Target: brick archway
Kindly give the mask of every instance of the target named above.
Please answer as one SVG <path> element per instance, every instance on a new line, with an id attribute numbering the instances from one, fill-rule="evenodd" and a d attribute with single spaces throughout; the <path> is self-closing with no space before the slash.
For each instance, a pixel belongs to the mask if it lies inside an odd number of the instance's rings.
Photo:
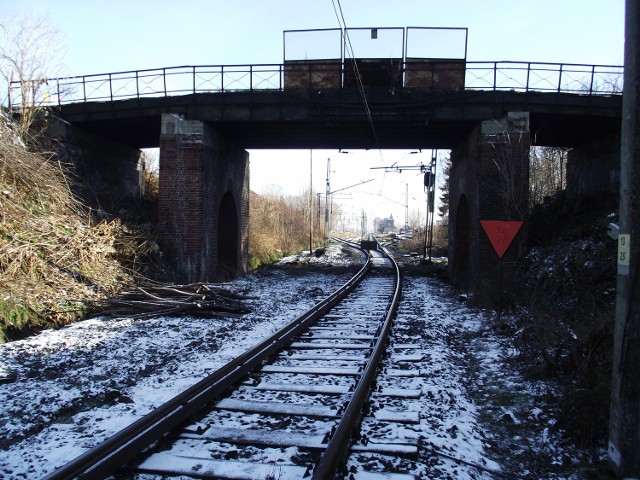
<path id="1" fill-rule="evenodd" d="M 518 284 L 520 272 L 518 264 L 525 256 L 527 229 L 524 225 L 504 256 L 504 261 L 499 261 L 488 239 L 480 227 L 480 220 L 525 220 L 528 204 L 529 148 L 530 141 L 528 117 L 527 112 L 510 112 L 504 118 L 481 122 L 469 135 L 467 139 L 451 151 L 451 167 L 449 181 L 451 197 L 449 231 L 449 276 L 453 283 L 471 291 L 482 301 L 491 304 L 496 300 L 499 289 L 501 271 L 505 279 L 504 284 L 512 287 Z"/>

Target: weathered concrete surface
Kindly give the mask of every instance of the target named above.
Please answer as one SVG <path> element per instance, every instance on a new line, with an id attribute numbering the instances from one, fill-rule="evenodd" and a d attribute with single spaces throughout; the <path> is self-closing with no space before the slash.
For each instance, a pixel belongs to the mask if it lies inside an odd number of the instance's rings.
<path id="1" fill-rule="evenodd" d="M 640 478 L 640 301 L 640 193 L 640 61 L 639 57 L 640 33 L 640 7 L 636 0 L 627 0 L 625 16 L 625 60 L 621 146 L 620 231 L 618 254 L 618 270 L 612 377 L 612 397 L 610 413 L 609 452 L 609 463 L 619 478 Z"/>
<path id="2" fill-rule="evenodd" d="M 205 121 L 226 137 L 244 148 L 336 148 L 426 148 L 450 149 L 459 145 L 481 121 L 504 117 L 509 112 L 529 112 L 532 143 L 537 145 L 573 147 L 603 135 L 620 131 L 621 96 L 600 97 L 538 92 L 474 91 L 433 92 L 423 88 L 367 88 L 367 99 L 378 140 L 372 134 L 367 115 L 358 89 L 322 89 L 314 88 L 329 71 L 318 69 L 311 78 L 293 70 L 287 74 L 309 83 L 309 87 L 284 91 L 257 91 L 213 93 L 157 98 L 143 98 L 114 102 L 73 104 L 61 106 L 57 113 L 64 119 L 81 127 L 138 147 L 157 147 L 159 143 L 161 114 L 168 112 L 183 114 L 187 118 Z M 448 72 L 435 71 L 438 77 Z"/>

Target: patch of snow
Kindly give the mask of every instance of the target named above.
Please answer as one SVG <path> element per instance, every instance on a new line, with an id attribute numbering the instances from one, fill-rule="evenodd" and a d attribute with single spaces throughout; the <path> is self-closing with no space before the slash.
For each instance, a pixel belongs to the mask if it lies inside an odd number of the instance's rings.
<path id="1" fill-rule="evenodd" d="M 310 268 L 290 276 L 287 267 L 264 269 L 230 283 L 231 287 L 258 299 L 250 301 L 253 313 L 237 316 L 158 318 L 143 320 L 95 318 L 57 330 L 48 330 L 28 339 L 0 345 L 0 376 L 15 377 L 0 385 L 0 478 L 27 479 L 42 477 L 139 418 L 270 335 L 342 284 L 351 275 L 348 271 Z M 419 478 L 457 479 L 494 479 L 494 472 L 516 478 L 579 479 L 568 467 L 586 461 L 579 451 L 564 442 L 554 426 L 554 407 L 544 402 L 551 390 L 546 384 L 525 381 L 512 366 L 516 350 L 508 341 L 495 335 L 490 328 L 492 313 L 473 309 L 458 301 L 450 288 L 434 279 L 408 276 L 404 281 L 404 298 L 395 325 L 404 336 L 396 346 L 395 359 L 412 358 L 405 368 L 419 372 L 416 377 L 395 377 L 399 384 L 379 386 L 396 392 L 419 391 L 422 395 L 412 403 L 411 411 L 419 413 L 419 424 L 398 424 L 388 434 L 389 438 L 420 438 L 419 456 L 406 465 Z M 322 263 L 351 266 L 353 259 L 344 259 L 339 247 L 326 250 Z M 274 449 L 265 451 L 265 462 L 277 463 L 294 455 L 297 449 Z M 547 466 L 557 464 L 559 473 L 536 471 L 544 458 Z M 225 428 L 238 427 L 232 415 L 217 420 Z M 370 461 L 385 466 L 389 459 L 380 453 Z M 291 262 L 298 262 L 306 256 L 298 255 Z M 532 453 L 529 461 L 523 451 Z"/>

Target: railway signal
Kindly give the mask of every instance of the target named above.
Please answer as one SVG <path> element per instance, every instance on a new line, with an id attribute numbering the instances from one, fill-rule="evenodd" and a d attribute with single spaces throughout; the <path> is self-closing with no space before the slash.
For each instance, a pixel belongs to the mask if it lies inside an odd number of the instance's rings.
<path id="1" fill-rule="evenodd" d="M 430 262 L 433 239 L 433 234 L 435 211 L 435 192 L 436 180 L 437 158 L 437 150 L 432 150 L 432 155 L 431 162 L 427 165 L 422 163 L 415 165 L 398 165 L 395 163 L 390 166 L 378 167 L 373 167 L 370 169 L 384 169 L 385 172 L 395 172 L 402 173 L 403 170 L 418 170 L 424 174 L 424 190 L 427 196 L 427 207 L 425 225 L 425 234 L 423 250 L 423 259 L 427 260 L 427 251 Z M 408 200 L 406 200 L 405 205 L 408 209 Z M 410 152 L 411 154 L 420 152 Z"/>

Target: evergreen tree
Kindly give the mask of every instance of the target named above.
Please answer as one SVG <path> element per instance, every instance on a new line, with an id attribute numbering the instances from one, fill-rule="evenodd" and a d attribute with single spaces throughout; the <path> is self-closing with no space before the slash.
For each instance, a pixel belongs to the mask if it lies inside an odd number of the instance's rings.
<path id="1" fill-rule="evenodd" d="M 442 175 L 441 194 L 439 198 L 440 202 L 438 209 L 440 217 L 444 220 L 448 218 L 450 198 L 449 197 L 449 177 L 451 165 L 450 157 L 447 157 L 444 161 L 442 169 Z"/>

